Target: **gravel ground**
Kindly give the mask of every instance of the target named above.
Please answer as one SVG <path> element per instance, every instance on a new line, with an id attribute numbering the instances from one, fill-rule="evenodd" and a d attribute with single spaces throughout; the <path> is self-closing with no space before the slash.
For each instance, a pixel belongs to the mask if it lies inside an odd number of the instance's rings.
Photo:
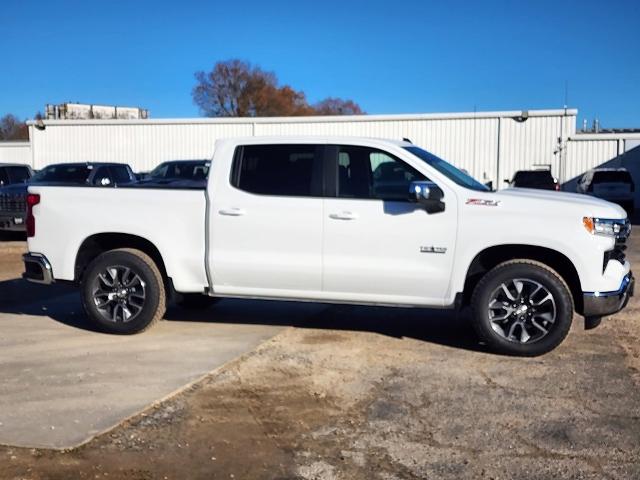
<path id="1" fill-rule="evenodd" d="M 0 478 L 23 479 L 115 478 L 119 479 L 248 478 L 295 479 L 457 479 L 468 478 L 507 479 L 640 479 L 640 326 L 638 319 L 640 304 L 634 299 L 627 310 L 607 320 L 597 330 L 583 331 L 581 319 L 576 318 L 570 336 L 560 348 L 543 357 L 528 359 L 504 357 L 485 352 L 473 335 L 465 317 L 437 311 L 330 306 L 306 325 L 294 325 L 247 355 L 213 373 L 203 381 L 77 449 L 66 452 L 0 447 Z M 19 253 L 0 254 L 0 273 L 4 279 L 16 277 Z M 632 238 L 629 256 L 637 265 L 640 260 L 640 241 Z"/>

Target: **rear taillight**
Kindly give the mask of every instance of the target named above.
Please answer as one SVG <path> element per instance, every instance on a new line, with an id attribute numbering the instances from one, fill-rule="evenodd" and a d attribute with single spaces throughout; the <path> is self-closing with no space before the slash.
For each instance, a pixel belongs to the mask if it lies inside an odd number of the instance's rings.
<path id="1" fill-rule="evenodd" d="M 33 214 L 33 207 L 40 203 L 40 194 L 28 194 L 26 200 L 27 206 L 27 210 L 26 227 L 27 237 L 35 237 L 35 218 Z"/>
<path id="2" fill-rule="evenodd" d="M 556 191 L 560 191 L 560 186 L 557 182 L 555 185 L 555 189 Z"/>

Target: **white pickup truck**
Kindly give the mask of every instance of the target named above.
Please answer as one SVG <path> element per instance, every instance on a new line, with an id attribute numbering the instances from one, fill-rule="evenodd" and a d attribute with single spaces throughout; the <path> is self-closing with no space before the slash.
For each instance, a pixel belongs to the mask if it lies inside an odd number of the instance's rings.
<path id="1" fill-rule="evenodd" d="M 88 318 L 102 329 L 114 333 L 138 333 L 162 318 L 171 297 L 193 306 L 207 304 L 221 297 L 259 298 L 408 307 L 470 308 L 473 325 L 482 340 L 501 353 L 536 356 L 557 347 L 568 333 L 575 311 L 584 316 L 587 329 L 597 325 L 601 317 L 621 310 L 633 292 L 633 277 L 623 249 L 631 227 L 622 207 L 584 195 L 514 188 L 494 193 L 447 162 L 410 143 L 363 138 L 311 137 L 253 137 L 217 141 L 206 189 L 167 189 L 132 187 L 105 189 L 82 187 L 39 186 L 29 187 L 27 224 L 29 253 L 24 256 L 27 279 L 41 283 L 72 282 L 78 284 Z"/>

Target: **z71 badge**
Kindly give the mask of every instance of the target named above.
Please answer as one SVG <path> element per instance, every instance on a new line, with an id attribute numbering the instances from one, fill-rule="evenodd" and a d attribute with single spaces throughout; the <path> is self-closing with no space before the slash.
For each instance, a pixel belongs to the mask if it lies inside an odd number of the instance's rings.
<path id="1" fill-rule="evenodd" d="M 485 199 L 469 198 L 471 199 L 467 199 L 466 204 L 468 205 L 489 206 L 499 206 L 500 202 L 500 201 Z"/>

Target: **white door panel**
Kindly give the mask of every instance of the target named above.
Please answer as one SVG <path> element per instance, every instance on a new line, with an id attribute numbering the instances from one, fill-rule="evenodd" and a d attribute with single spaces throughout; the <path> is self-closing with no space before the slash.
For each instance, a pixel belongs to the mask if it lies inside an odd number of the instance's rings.
<path id="1" fill-rule="evenodd" d="M 233 151 L 221 155 L 229 164 L 225 167 L 213 162 L 214 174 L 216 168 L 225 172 L 217 177 L 211 196 L 209 261 L 211 282 L 214 293 L 245 296 L 262 296 L 294 298 L 316 296 L 321 292 L 322 218 L 323 201 L 317 193 L 319 169 L 317 147 L 313 145 L 251 145 L 239 147 L 236 166 L 232 166 L 228 159 L 236 156 Z"/>
<path id="2" fill-rule="evenodd" d="M 421 207 L 415 204 L 402 202 L 385 202 L 378 200 L 336 199 L 325 199 L 323 285 L 325 293 L 329 296 L 344 300 L 380 303 L 396 303 L 441 305 L 448 288 L 454 250 L 456 220 L 455 201 L 446 202 L 445 212 L 429 214 Z M 432 253 L 432 247 L 447 249 L 445 253 Z M 336 216 L 349 212 L 351 218 L 347 221 Z"/>
<path id="3" fill-rule="evenodd" d="M 319 291 L 321 287 L 322 200 L 313 198 L 285 198 L 254 195 L 239 191 L 225 195 L 225 205 L 214 205 L 213 212 L 216 227 L 211 236 L 212 272 L 214 291 L 222 289 L 227 293 L 236 288 L 266 290 L 303 290 Z M 239 291 L 235 294 L 251 294 Z"/>

